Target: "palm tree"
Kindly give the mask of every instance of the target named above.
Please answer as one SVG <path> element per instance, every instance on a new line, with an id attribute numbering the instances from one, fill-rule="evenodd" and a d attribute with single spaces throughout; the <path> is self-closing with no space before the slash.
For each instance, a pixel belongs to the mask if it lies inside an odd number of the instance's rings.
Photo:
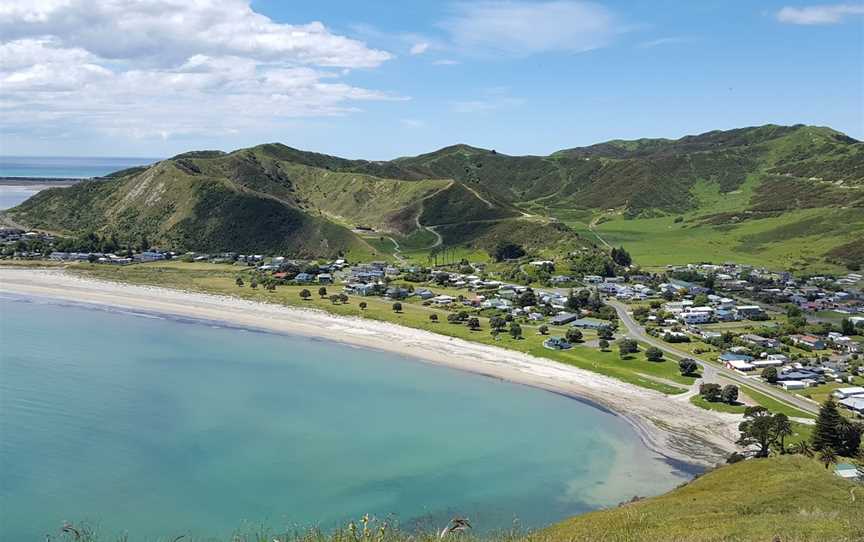
<path id="1" fill-rule="evenodd" d="M 235 284 L 239 287 L 243 287 L 244 283 L 242 277 L 237 277 L 235 281 Z"/>
<path id="2" fill-rule="evenodd" d="M 837 459 L 837 455 L 832 447 L 824 447 L 821 451 L 819 456 L 819 460 L 823 463 L 827 470 L 832 464 L 836 463 Z"/>
<path id="3" fill-rule="evenodd" d="M 304 301 L 311 297 L 311 293 L 308 289 L 304 289 L 299 292 L 299 295 Z"/>
<path id="4" fill-rule="evenodd" d="M 400 302 L 396 302 L 392 304 L 392 308 L 394 312 L 399 313 L 402 311 L 402 305 Z"/>
<path id="5" fill-rule="evenodd" d="M 794 452 L 801 455 L 812 458 L 814 453 L 808 442 L 805 439 L 794 446 Z"/>
<path id="6" fill-rule="evenodd" d="M 430 314 L 429 316 L 429 320 L 433 323 L 437 323 L 438 319 L 438 315 L 436 314 Z"/>
<path id="7" fill-rule="evenodd" d="M 782 413 L 779 413 L 774 415 L 775 432 L 776 438 L 780 440 L 778 442 L 781 454 L 786 454 L 785 443 L 785 438 L 789 436 L 793 435 L 793 429 L 789 417 Z"/>
<path id="8" fill-rule="evenodd" d="M 322 287 L 319 288 L 318 293 L 319 295 L 322 299 L 326 297 L 327 296 L 327 292 L 326 288 L 322 286 Z"/>
<path id="9" fill-rule="evenodd" d="M 365 301 L 361 301 L 358 306 L 361 310 L 365 310 L 367 307 L 368 306 L 366 302 Z"/>

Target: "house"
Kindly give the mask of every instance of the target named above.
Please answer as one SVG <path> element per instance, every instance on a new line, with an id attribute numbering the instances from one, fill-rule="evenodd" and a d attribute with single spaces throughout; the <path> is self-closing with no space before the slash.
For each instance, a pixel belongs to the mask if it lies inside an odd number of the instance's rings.
<path id="1" fill-rule="evenodd" d="M 320 284 L 331 284 L 333 283 L 333 279 L 331 274 L 327 273 L 322 273 L 317 276 L 317 279 Z"/>
<path id="2" fill-rule="evenodd" d="M 737 319 L 737 314 L 735 311 L 728 309 L 717 309 L 714 313 L 714 317 L 719 321 L 724 322 L 729 321 L 733 321 Z"/>
<path id="3" fill-rule="evenodd" d="M 810 335 L 791 335 L 790 338 L 794 345 L 809 347 L 814 350 L 821 350 L 825 349 L 825 342 L 818 337 Z"/>
<path id="4" fill-rule="evenodd" d="M 551 319 L 552 325 L 563 325 L 568 324 L 575 321 L 579 319 L 579 315 L 567 312 L 560 312 Z"/>
<path id="5" fill-rule="evenodd" d="M 806 389 L 807 385 L 804 381 L 791 380 L 783 381 L 779 382 L 779 384 L 783 389 L 788 391 L 793 390 Z"/>
<path id="6" fill-rule="evenodd" d="M 570 326 L 579 328 L 596 330 L 609 328 L 612 326 L 611 322 L 594 318 L 580 318 L 575 320 L 570 323 Z"/>
<path id="7" fill-rule="evenodd" d="M 315 279 L 314 275 L 307 273 L 303 272 L 298 274 L 294 277 L 294 281 L 298 283 L 311 283 Z"/>
<path id="8" fill-rule="evenodd" d="M 543 344 L 545 348 L 553 350 L 564 350 L 572 348 L 572 346 L 569 342 L 564 339 L 560 337 L 551 337 L 546 339 Z"/>
<path id="9" fill-rule="evenodd" d="M 723 352 L 718 358 L 719 361 L 725 363 L 729 361 L 740 361 L 749 362 L 753 361 L 753 357 L 747 354 L 736 353 L 732 352 Z"/>
<path id="10" fill-rule="evenodd" d="M 708 323 L 712 320 L 712 313 L 709 311 L 697 311 L 693 311 L 683 312 L 678 315 L 678 319 L 682 322 L 688 325 Z"/>
<path id="11" fill-rule="evenodd" d="M 835 389 L 832 393 L 833 396 L 838 399 L 844 399 L 855 396 L 859 396 L 864 399 L 864 387 L 854 386 L 856 387 L 851 387 L 841 388 Z"/>
<path id="12" fill-rule="evenodd" d="M 781 343 L 777 339 L 768 338 L 753 334 L 745 334 L 740 336 L 740 339 L 747 344 L 757 346 L 761 348 L 770 349 L 779 348 Z"/>
<path id="13" fill-rule="evenodd" d="M 737 306 L 736 309 L 737 313 L 743 318 L 747 318 L 748 319 L 756 317 L 757 318 L 763 317 L 765 314 L 764 310 L 760 307 L 755 305 L 745 305 L 741 306 Z"/>
<path id="14" fill-rule="evenodd" d="M 782 354 L 768 354 L 765 359 L 776 361 L 778 361 L 782 364 L 788 363 L 789 359 L 786 355 Z"/>
<path id="15" fill-rule="evenodd" d="M 783 362 L 778 360 L 773 360 L 765 358 L 763 359 L 757 359 L 752 361 L 751 363 L 754 367 L 758 369 L 762 369 L 768 367 L 779 367 L 783 365 Z"/>
<path id="16" fill-rule="evenodd" d="M 507 299 L 497 298 L 492 298 L 483 301 L 480 305 L 481 309 L 489 309 L 508 310 L 514 305 L 511 301 Z"/>
<path id="17" fill-rule="evenodd" d="M 725 367 L 729 369 L 745 372 L 754 370 L 755 366 L 747 361 L 736 359 L 732 359 L 724 362 Z"/>
<path id="18" fill-rule="evenodd" d="M 434 304 L 439 305 L 448 305 L 454 303 L 457 299 L 453 297 L 448 295 L 441 295 L 432 297 L 431 300 Z"/>
<path id="19" fill-rule="evenodd" d="M 435 297 L 435 295 L 432 291 L 428 289 L 423 288 L 415 291 L 415 293 L 420 299 L 424 300 L 431 299 Z"/>
<path id="20" fill-rule="evenodd" d="M 856 412 L 860 415 L 864 415 L 864 397 L 849 397 L 841 400 L 837 402 L 842 406 Z"/>
<path id="21" fill-rule="evenodd" d="M 355 283 L 347 285 L 346 289 L 356 295 L 365 296 L 363 297 L 374 295 L 378 292 L 379 288 L 378 284 L 366 283 Z"/>

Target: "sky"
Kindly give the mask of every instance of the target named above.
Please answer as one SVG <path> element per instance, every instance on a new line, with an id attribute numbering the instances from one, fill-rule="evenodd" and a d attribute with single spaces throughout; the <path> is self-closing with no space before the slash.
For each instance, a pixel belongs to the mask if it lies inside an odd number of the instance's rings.
<path id="1" fill-rule="evenodd" d="M 864 140 L 864 3 L 728 0 L 581 1 L 563 0 L 359 2 L 355 0 L 303 2 L 275 0 L 5 0 L 0 5 L 0 155 L 165 157 L 197 148 L 229 150 L 270 142 L 352 158 L 385 159 L 426 152 L 463 142 L 509 154 L 544 154 L 612 139 L 671 137 L 769 123 L 826 125 Z"/>

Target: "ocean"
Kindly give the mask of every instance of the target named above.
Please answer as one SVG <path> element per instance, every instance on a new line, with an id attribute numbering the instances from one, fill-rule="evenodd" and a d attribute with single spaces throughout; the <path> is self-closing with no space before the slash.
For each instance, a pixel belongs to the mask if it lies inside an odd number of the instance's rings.
<path id="1" fill-rule="evenodd" d="M 0 538 L 4 540 L 43 540 L 67 521 L 99 526 L 103 533 L 129 532 L 132 541 L 180 535 L 225 536 L 244 526 L 267 525 L 277 529 L 316 525 L 328 529 L 366 513 L 394 519 L 406 527 L 441 528 L 453 515 L 468 517 L 477 530 L 543 526 L 568 516 L 671 489 L 693 475 L 647 449 L 627 422 L 606 410 L 567 397 L 390 354 L 321 340 L 261 332 L 214 323 L 16 296 L 0 298 Z"/>
<path id="2" fill-rule="evenodd" d="M 130 167 L 145 165 L 158 161 L 158 158 L 124 157 L 38 157 L 0 156 L 0 177 L 60 178 L 87 178 L 101 176 Z"/>
<path id="3" fill-rule="evenodd" d="M 150 164 L 160 159 L 154 158 L 112 157 L 34 157 L 0 156 L 0 177 L 12 177 L 18 179 L 33 179 L 16 184 L 16 180 L 10 180 L 0 183 L 0 211 L 16 206 L 49 185 L 40 186 L 38 180 L 43 182 L 48 179 L 83 179 L 101 176 L 130 167 Z"/>

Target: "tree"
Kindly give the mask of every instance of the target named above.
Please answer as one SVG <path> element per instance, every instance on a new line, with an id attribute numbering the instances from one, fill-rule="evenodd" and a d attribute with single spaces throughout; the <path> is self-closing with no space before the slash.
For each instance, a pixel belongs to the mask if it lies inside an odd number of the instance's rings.
<path id="1" fill-rule="evenodd" d="M 521 307 L 533 306 L 537 304 L 537 300 L 536 296 L 532 290 L 528 289 L 517 298 L 517 304 Z"/>
<path id="2" fill-rule="evenodd" d="M 333 294 L 329 296 L 329 301 L 330 299 L 331 304 L 336 304 L 340 299 L 338 295 L 334 294 Z"/>
<path id="3" fill-rule="evenodd" d="M 549 330 L 548 326 L 546 325 L 541 325 L 540 327 L 539 325 L 538 332 L 542 335 L 547 335 Z"/>
<path id="4" fill-rule="evenodd" d="M 862 435 L 864 428 L 861 424 L 850 421 L 845 418 L 841 418 L 841 422 L 838 428 L 839 437 L 841 442 L 840 446 L 836 451 L 841 455 L 848 457 L 855 457 L 859 452 Z"/>
<path id="5" fill-rule="evenodd" d="M 578 329 L 574 327 L 571 327 L 566 330 L 565 336 L 566 340 L 571 343 L 578 343 L 582 341 L 583 337 L 582 332 Z"/>
<path id="6" fill-rule="evenodd" d="M 243 287 L 244 283 L 242 277 L 237 277 L 235 281 L 235 284 L 239 287 Z"/>
<path id="7" fill-rule="evenodd" d="M 619 352 L 621 357 L 626 358 L 630 354 L 638 352 L 638 344 L 635 340 L 626 338 L 622 339 L 618 342 Z"/>
<path id="8" fill-rule="evenodd" d="M 472 317 L 468 319 L 467 326 L 473 331 L 479 330 L 481 326 L 480 327 L 480 322 L 479 318 L 475 317 Z"/>
<path id="9" fill-rule="evenodd" d="M 609 341 L 608 341 L 604 339 L 600 339 L 598 343 L 599 349 L 602 351 L 606 351 L 609 347 Z"/>
<path id="10" fill-rule="evenodd" d="M 709 303 L 709 299 L 707 295 L 708 294 L 700 294 L 695 296 L 693 302 L 695 306 L 704 306 L 708 304 Z"/>
<path id="11" fill-rule="evenodd" d="M 525 250 L 518 244 L 508 241 L 501 241 L 496 246 L 494 250 L 493 255 L 496 261 L 500 262 L 504 260 L 520 258 L 525 255 Z"/>
<path id="12" fill-rule="evenodd" d="M 258 283 L 257 279 L 253 278 L 250 283 L 250 287 L 253 289 L 257 289 L 258 285 Z"/>
<path id="13" fill-rule="evenodd" d="M 812 448 L 819 453 L 827 448 L 830 448 L 835 451 L 842 449 L 843 445 L 842 437 L 840 432 L 843 420 L 833 399 L 830 396 L 821 407 L 812 433 L 811 442 Z"/>
<path id="14" fill-rule="evenodd" d="M 318 294 L 321 298 L 325 298 L 327 295 L 327 289 L 323 286 L 318 289 Z"/>
<path id="15" fill-rule="evenodd" d="M 768 410 L 763 407 L 758 406 L 756 407 L 746 407 L 744 414 L 744 420 L 739 425 L 740 436 L 736 443 L 743 446 L 759 446 L 755 457 L 767 457 L 770 451 L 770 447 L 776 438 L 776 426 L 774 417 Z"/>
<path id="16" fill-rule="evenodd" d="M 829 447 L 825 447 L 820 451 L 819 456 L 819 460 L 825 467 L 827 469 L 833 464 L 837 462 L 837 454 L 833 448 Z"/>
<path id="17" fill-rule="evenodd" d="M 510 326 L 509 332 L 512 338 L 517 340 L 522 338 L 522 330 L 521 326 L 517 323 L 513 322 Z"/>
<path id="18" fill-rule="evenodd" d="M 767 382 L 773 384 L 778 381 L 778 372 L 776 367 L 766 367 L 761 374 L 762 378 Z"/>
<path id="19" fill-rule="evenodd" d="M 715 383 L 701 383 L 699 389 L 699 393 L 701 397 L 708 401 L 713 402 L 717 402 L 721 400 L 722 396 L 722 389 L 720 385 Z"/>
<path id="20" fill-rule="evenodd" d="M 728 404 L 735 404 L 737 401 L 739 393 L 738 387 L 732 384 L 730 384 L 723 387 L 721 394 L 722 401 Z"/>
<path id="21" fill-rule="evenodd" d="M 430 314 L 429 316 L 429 320 L 433 323 L 437 323 L 438 321 L 438 315 L 436 314 Z"/>
<path id="22" fill-rule="evenodd" d="M 397 313 L 401 313 L 403 308 L 402 304 L 399 302 L 394 302 L 392 305 L 392 310 Z"/>
<path id="23" fill-rule="evenodd" d="M 793 448 L 794 453 L 806 456 L 812 458 L 814 454 L 812 448 L 807 441 L 803 440 L 794 445 L 794 450 Z"/>
<path id="24" fill-rule="evenodd" d="M 841 333 L 844 335 L 855 335 L 855 327 L 852 322 L 849 318 L 844 318 L 841 322 Z"/>
<path id="25" fill-rule="evenodd" d="M 348 295 L 343 292 L 343 293 L 338 294 L 339 300 L 343 304 L 348 302 L 349 298 Z"/>
<path id="26" fill-rule="evenodd" d="M 774 414 L 775 431 L 781 455 L 786 453 L 785 442 L 785 438 L 790 436 L 793 434 L 793 430 L 791 422 L 786 414 L 780 413 Z"/>
<path id="27" fill-rule="evenodd" d="M 613 339 L 614 335 L 611 329 L 607 327 L 603 327 L 598 330 L 598 338 L 602 340 L 606 340 L 608 341 Z"/>
<path id="28" fill-rule="evenodd" d="M 493 316 L 490 320 L 490 326 L 492 330 L 499 331 L 503 330 L 506 326 L 506 321 L 502 318 L 498 316 Z"/>
<path id="29" fill-rule="evenodd" d="M 363 301 L 361 301 L 358 305 L 360 309 L 365 311 L 368 305 L 367 302 Z"/>
<path id="30" fill-rule="evenodd" d="M 632 261 L 630 254 L 622 247 L 617 248 L 617 249 L 613 247 L 611 251 L 611 259 L 617 264 L 625 267 L 630 265 Z"/>
<path id="31" fill-rule="evenodd" d="M 698 364 L 692 359 L 688 358 L 684 358 L 679 361 L 679 370 L 683 376 L 687 376 L 692 375 L 696 373 L 698 369 Z"/>
<path id="32" fill-rule="evenodd" d="M 798 306 L 794 305 L 788 305 L 786 312 L 786 316 L 789 318 L 798 318 L 802 316 L 802 310 Z"/>
<path id="33" fill-rule="evenodd" d="M 656 347 L 652 346 L 646 349 L 645 354 L 648 361 L 658 362 L 663 360 L 663 351 Z"/>

